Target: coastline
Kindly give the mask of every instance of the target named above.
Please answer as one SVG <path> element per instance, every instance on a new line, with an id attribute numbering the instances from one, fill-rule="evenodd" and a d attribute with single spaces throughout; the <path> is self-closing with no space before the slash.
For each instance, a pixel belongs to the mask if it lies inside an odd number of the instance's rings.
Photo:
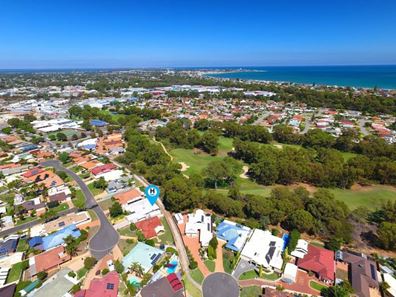
<path id="1" fill-rule="evenodd" d="M 243 81 L 253 83 L 276 84 L 280 85 L 284 84 L 305 86 L 335 88 L 346 89 L 351 88 L 359 90 L 371 90 L 375 89 L 387 91 L 396 91 L 396 67 L 392 65 L 391 71 L 369 70 L 356 71 L 358 66 L 352 66 L 352 68 L 345 67 L 345 71 L 340 68 L 335 71 L 327 71 L 326 69 L 314 68 L 316 66 L 308 67 L 301 67 L 298 72 L 289 71 L 290 67 L 278 68 L 272 68 L 272 70 L 250 69 L 245 69 L 231 70 L 227 69 L 212 71 L 201 71 L 200 76 L 209 78 L 222 80 Z M 382 77 L 386 78 L 381 81 Z M 258 74 L 263 72 L 263 75 Z"/>

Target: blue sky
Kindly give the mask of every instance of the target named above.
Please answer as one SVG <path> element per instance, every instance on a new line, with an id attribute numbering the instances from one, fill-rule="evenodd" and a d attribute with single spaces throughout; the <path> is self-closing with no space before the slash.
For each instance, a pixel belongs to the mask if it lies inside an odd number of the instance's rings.
<path id="1" fill-rule="evenodd" d="M 281 65 L 396 64 L 396 1 L 392 0 L 327 0 L 285 0 L 269 1 L 265 0 L 225 1 L 187 0 L 183 1 L 119 0 L 107 1 L 95 0 L 36 0 L 0 0 L 0 69 L 23 68 L 148 67 L 193 66 L 260 66 Z"/>

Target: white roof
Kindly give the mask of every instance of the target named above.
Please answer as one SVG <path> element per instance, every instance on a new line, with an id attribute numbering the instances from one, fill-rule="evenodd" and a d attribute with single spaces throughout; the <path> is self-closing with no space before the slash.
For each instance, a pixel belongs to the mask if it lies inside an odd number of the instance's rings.
<path id="1" fill-rule="evenodd" d="M 212 228 L 211 215 L 206 213 L 201 209 L 197 209 L 195 213 L 188 214 L 188 221 L 185 227 L 185 234 L 198 235 L 199 232 L 199 239 L 202 246 L 207 246 L 212 238 L 213 236 L 212 232 Z"/>
<path id="2" fill-rule="evenodd" d="M 242 250 L 241 255 L 251 261 L 255 262 L 256 264 L 264 266 L 266 268 L 272 267 L 277 269 L 281 269 L 283 263 L 282 254 L 282 250 L 284 243 L 283 239 L 272 235 L 268 230 L 264 231 L 259 229 L 255 229 Z"/>
<path id="3" fill-rule="evenodd" d="M 114 170 L 100 174 L 96 176 L 99 180 L 100 177 L 102 177 L 107 181 L 112 181 L 120 179 L 124 173 L 122 170 Z"/>
<path id="4" fill-rule="evenodd" d="M 136 199 L 132 201 L 130 201 L 126 204 L 122 205 L 123 209 L 128 212 L 131 213 L 127 216 L 127 220 L 130 222 L 135 223 L 142 220 L 152 217 L 160 215 L 160 210 L 157 204 L 151 205 L 151 204 L 146 198 L 142 198 L 140 199 Z"/>
<path id="5" fill-rule="evenodd" d="M 290 253 L 292 254 L 291 255 L 297 258 L 304 258 L 304 257 L 308 252 L 308 242 L 302 239 L 299 239 L 297 243 L 297 245 L 294 251 Z"/>
<path id="6" fill-rule="evenodd" d="M 287 263 L 284 270 L 283 279 L 286 279 L 291 281 L 294 282 L 296 281 L 297 272 L 298 268 L 297 266 L 291 263 Z"/>
<path id="7" fill-rule="evenodd" d="M 389 289 L 386 291 L 390 294 L 395 297 L 396 297 L 396 279 L 391 275 L 387 273 L 385 273 L 384 275 L 383 273 L 384 279 L 384 281 L 389 284 Z"/>

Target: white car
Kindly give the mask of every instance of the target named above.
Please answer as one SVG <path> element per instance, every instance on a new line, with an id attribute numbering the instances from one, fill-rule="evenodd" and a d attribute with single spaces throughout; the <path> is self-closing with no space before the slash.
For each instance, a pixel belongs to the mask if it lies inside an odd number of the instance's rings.
<path id="1" fill-rule="evenodd" d="M 114 269 L 114 264 L 112 260 L 108 260 L 107 263 L 107 264 L 109 271 L 114 271 L 115 267 Z"/>

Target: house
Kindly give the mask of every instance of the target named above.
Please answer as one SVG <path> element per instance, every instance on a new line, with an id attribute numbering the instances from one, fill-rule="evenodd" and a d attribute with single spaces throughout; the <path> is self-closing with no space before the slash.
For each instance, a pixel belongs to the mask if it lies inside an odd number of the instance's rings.
<path id="1" fill-rule="evenodd" d="M 184 289 L 183 285 L 178 277 L 174 272 L 168 275 L 147 285 L 143 288 L 138 296 L 143 297 L 181 297 L 185 296 L 184 293 Z"/>
<path id="2" fill-rule="evenodd" d="M 0 257 L 7 255 L 16 251 L 16 249 L 19 239 L 17 234 L 16 237 L 11 237 L 2 242 L 0 242 Z"/>
<path id="3" fill-rule="evenodd" d="M 46 212 L 46 205 L 43 201 L 42 203 L 39 197 L 35 197 L 37 198 L 23 202 L 21 205 L 24 210 L 30 213 L 33 211 L 36 211 L 36 213 L 38 216 Z"/>
<path id="4" fill-rule="evenodd" d="M 92 119 L 90 122 L 91 125 L 95 127 L 106 127 L 104 126 L 108 125 L 108 123 L 104 121 L 97 119 Z"/>
<path id="5" fill-rule="evenodd" d="M 159 207 L 155 204 L 153 205 L 145 198 L 143 194 L 137 187 L 128 191 L 114 195 L 115 200 L 117 200 L 121 205 L 124 211 L 128 212 L 127 220 L 132 223 L 134 223 L 153 217 L 160 216 L 161 214 Z"/>
<path id="6" fill-rule="evenodd" d="M 216 230 L 216 234 L 218 238 L 222 240 L 227 241 L 226 248 L 230 249 L 237 252 L 241 251 L 243 247 L 251 232 L 251 228 L 227 220 L 223 220 L 217 227 Z"/>
<path id="7" fill-rule="evenodd" d="M 72 224 L 68 226 L 43 238 L 39 237 L 34 237 L 29 240 L 29 245 L 30 247 L 34 247 L 35 249 L 46 250 L 52 249 L 52 248 L 60 245 L 64 243 L 64 239 L 69 236 L 71 236 L 75 238 L 78 238 L 81 234 L 80 230 L 77 228 L 75 224 Z"/>
<path id="8" fill-rule="evenodd" d="M 308 242 L 302 239 L 299 239 L 297 243 L 296 248 L 291 253 L 291 255 L 297 258 L 298 258 L 302 259 L 308 252 Z"/>
<path id="9" fill-rule="evenodd" d="M 296 281 L 297 274 L 298 268 L 295 264 L 289 263 L 288 262 L 285 266 L 284 272 L 282 277 L 282 281 L 289 284 L 295 283 Z"/>
<path id="10" fill-rule="evenodd" d="M 103 174 L 107 172 L 111 171 L 117 168 L 113 163 L 110 163 L 106 164 L 97 166 L 92 169 L 91 168 L 91 173 L 96 176 L 97 175 Z"/>
<path id="11" fill-rule="evenodd" d="M 63 246 L 59 246 L 39 254 L 33 257 L 29 258 L 29 266 L 28 273 L 30 277 L 34 277 L 38 273 L 42 271 L 48 271 L 55 268 L 71 259 L 71 256 L 66 253 Z"/>
<path id="12" fill-rule="evenodd" d="M 122 263 L 125 268 L 130 268 L 131 264 L 135 262 L 141 265 L 144 273 L 146 273 L 151 270 L 154 265 L 160 260 L 164 253 L 164 251 L 141 242 L 138 242 L 136 246 L 122 259 Z"/>
<path id="13" fill-rule="evenodd" d="M 212 230 L 212 226 L 211 215 L 205 213 L 202 209 L 197 209 L 194 213 L 188 214 L 188 220 L 185 226 L 185 233 L 187 236 L 194 237 L 199 235 L 199 239 L 201 246 L 206 247 L 209 245 L 209 241 L 213 238 Z"/>
<path id="14" fill-rule="evenodd" d="M 135 223 L 136 227 L 140 230 L 141 230 L 145 238 L 148 239 L 155 237 L 161 232 L 165 232 L 164 227 L 158 217 L 152 217 Z"/>
<path id="15" fill-rule="evenodd" d="M 338 258 L 343 262 L 348 264 L 348 277 L 356 295 L 360 297 L 371 297 L 371 289 L 378 290 L 379 288 L 379 280 L 375 262 L 368 259 L 366 255 L 357 255 L 347 252 L 337 253 Z"/>
<path id="16" fill-rule="evenodd" d="M 62 193 L 59 193 L 49 196 L 49 201 L 52 202 L 57 202 L 61 203 L 67 200 L 67 197 L 65 193 L 64 192 L 60 192 Z"/>
<path id="17" fill-rule="evenodd" d="M 255 229 L 242 250 L 241 255 L 242 258 L 258 266 L 262 266 L 267 269 L 272 269 L 280 272 L 282 268 L 283 260 L 282 255 L 282 251 L 284 244 L 284 240 L 271 234 L 271 232 L 267 230 L 265 231 L 259 229 Z"/>
<path id="18" fill-rule="evenodd" d="M 16 285 L 17 284 L 13 283 L 11 284 L 10 284 L 0 288 L 0 296 L 3 297 L 13 297 L 16 289 Z"/>
<path id="19" fill-rule="evenodd" d="M 74 294 L 74 297 L 118 297 L 119 280 L 120 281 L 118 273 L 114 271 L 107 273 L 107 274 L 101 278 L 94 278 L 90 283 L 89 288 L 85 290 L 81 290 Z"/>
<path id="20" fill-rule="evenodd" d="M 386 282 L 389 286 L 389 288 L 387 290 L 387 294 L 389 294 L 389 296 L 396 297 L 396 278 L 389 273 L 385 273 L 383 274 L 384 282 Z"/>
<path id="21" fill-rule="evenodd" d="M 308 271 L 311 271 L 315 273 L 318 279 L 328 284 L 333 284 L 335 280 L 335 269 L 334 252 L 326 249 L 317 247 L 309 244 L 308 249 L 308 254 L 304 256 L 304 258 L 297 260 L 297 266 L 301 269 Z"/>

